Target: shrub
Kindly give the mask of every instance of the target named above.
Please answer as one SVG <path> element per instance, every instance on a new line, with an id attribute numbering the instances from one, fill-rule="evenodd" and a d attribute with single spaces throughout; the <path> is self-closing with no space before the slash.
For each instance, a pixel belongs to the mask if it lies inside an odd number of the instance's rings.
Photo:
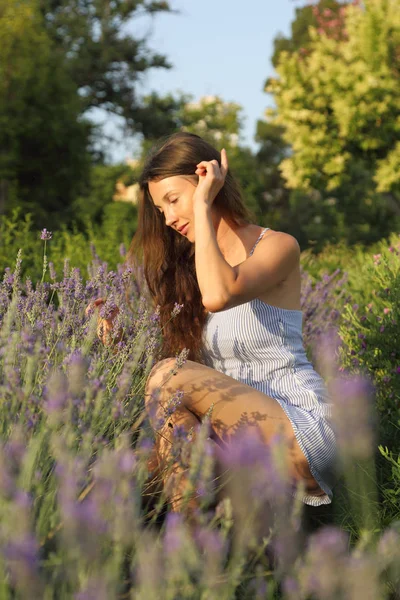
<path id="1" fill-rule="evenodd" d="M 349 372 L 366 375 L 370 378 L 376 389 L 376 407 L 379 418 L 379 438 L 381 455 L 386 458 L 386 464 L 379 463 L 381 467 L 379 480 L 382 492 L 389 500 L 386 506 L 388 513 L 385 518 L 389 520 L 400 517 L 400 502 L 399 489 L 395 482 L 400 482 L 400 463 L 398 458 L 400 454 L 400 332 L 399 328 L 400 318 L 400 243 L 397 235 L 396 243 L 381 249 L 380 253 L 367 256 L 359 273 L 359 285 L 366 281 L 372 288 L 371 296 L 366 295 L 360 302 L 344 306 L 342 322 L 339 331 L 343 344 L 340 351 L 342 364 Z"/>
<path id="2" fill-rule="evenodd" d="M 65 258 L 69 260 L 71 267 L 79 268 L 84 281 L 88 276 L 87 266 L 93 255 L 98 255 L 102 261 L 106 261 L 110 269 L 115 269 L 129 245 L 136 228 L 137 220 L 137 208 L 131 204 L 114 202 L 105 205 L 103 212 L 103 217 L 100 225 L 92 225 L 88 220 L 85 231 L 80 231 L 76 225 L 72 230 L 63 225 L 57 230 L 53 232 L 53 239 L 48 248 L 48 259 L 57 273 L 62 274 Z M 43 258 L 42 245 L 39 232 L 33 228 L 32 217 L 29 213 L 21 217 L 20 210 L 16 209 L 10 217 L 0 217 L 0 274 L 10 267 L 10 257 L 15 256 L 21 247 L 24 251 L 24 258 L 21 268 L 23 277 L 28 275 L 33 282 L 41 279 L 43 267 Z"/>
<path id="3" fill-rule="evenodd" d="M 213 506 L 218 483 L 212 480 L 214 459 L 209 443 L 209 419 L 205 419 L 193 440 L 178 430 L 171 448 L 171 457 L 189 466 L 190 493 L 200 500 L 200 510 L 190 522 L 184 514 L 170 513 L 162 489 L 149 504 L 149 476 L 147 460 L 156 436 L 143 409 L 145 379 L 158 356 L 161 332 L 158 323 L 158 311 L 149 305 L 138 274 L 119 264 L 114 271 L 96 256 L 87 267 L 87 280 L 65 260 L 62 275 L 46 274 L 40 281 L 23 280 L 20 254 L 14 271 L 7 270 L 0 286 L 0 519 L 0 587 L 3 597 L 96 598 L 189 598 L 194 600 L 207 597 L 263 599 L 283 596 L 296 599 L 350 597 L 394 598 L 400 587 L 400 535 L 395 522 L 382 532 L 370 506 L 371 479 L 358 470 L 358 481 L 346 478 L 354 497 L 365 502 L 352 537 L 338 527 L 323 528 L 304 540 L 300 502 L 290 495 L 280 459 L 280 440 L 269 448 L 255 435 L 239 437 L 222 460 L 229 474 L 225 497 Z M 361 376 L 345 381 L 335 374 L 332 389 L 340 457 L 346 471 L 357 460 L 372 461 L 374 450 L 367 403 L 368 387 Z M 97 296 L 106 296 L 105 315 L 117 305 L 121 308 L 112 334 L 116 337 L 121 326 L 125 336 L 113 347 L 102 347 L 96 337 L 96 316 L 85 317 L 85 306 Z M 309 319 L 328 317 L 315 299 L 344 301 L 342 279 L 328 276 L 319 284 L 309 287 L 302 302 L 311 309 Z M 311 346 L 321 334 L 311 321 L 308 332 Z M 377 264 L 375 275 L 386 284 L 390 275 Z M 387 261 L 394 269 L 395 253 L 388 251 Z M 186 362 L 184 351 L 177 359 L 177 368 Z M 387 298 L 376 293 L 376 302 L 387 303 Z M 57 242 L 54 235 L 45 248 Z"/>

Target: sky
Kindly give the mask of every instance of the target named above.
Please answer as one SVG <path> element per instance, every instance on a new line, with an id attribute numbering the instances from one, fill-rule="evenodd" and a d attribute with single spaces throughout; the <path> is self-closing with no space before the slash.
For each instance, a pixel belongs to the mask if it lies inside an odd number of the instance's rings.
<path id="1" fill-rule="evenodd" d="M 152 19 L 144 17 L 133 22 L 128 28 L 135 34 L 149 34 L 148 45 L 152 50 L 164 54 L 173 65 L 173 69 L 152 69 L 145 74 L 138 89 L 140 96 L 154 90 L 161 94 L 173 93 L 179 91 L 193 95 L 195 101 L 206 95 L 219 95 L 224 101 L 237 103 L 242 106 L 245 123 L 242 140 L 244 144 L 256 149 L 254 138 L 257 119 L 263 118 L 266 107 L 273 106 L 273 99 L 263 91 L 265 80 L 275 73 L 270 60 L 273 52 L 273 40 L 279 32 L 288 37 L 296 8 L 302 5 L 300 1 L 293 0 L 170 0 L 170 6 L 179 11 L 179 14 L 158 14 Z M 108 145 L 111 162 L 121 162 L 134 156 L 139 143 L 131 139 L 124 142 L 118 131 L 118 121 L 108 116 L 104 119 L 100 114 L 94 115 L 96 120 L 105 122 L 105 132 L 120 138 L 115 142 Z"/>

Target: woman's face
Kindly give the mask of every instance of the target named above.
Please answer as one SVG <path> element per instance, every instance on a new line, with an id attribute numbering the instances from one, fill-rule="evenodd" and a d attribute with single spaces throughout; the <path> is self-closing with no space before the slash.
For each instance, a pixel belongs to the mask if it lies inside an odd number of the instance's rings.
<path id="1" fill-rule="evenodd" d="M 159 211 L 164 215 L 166 225 L 173 228 L 181 235 L 185 236 L 190 242 L 194 243 L 194 225 L 193 196 L 197 185 L 195 177 L 175 176 L 171 176 L 155 182 L 151 181 L 148 185 L 149 191 L 154 204 Z"/>

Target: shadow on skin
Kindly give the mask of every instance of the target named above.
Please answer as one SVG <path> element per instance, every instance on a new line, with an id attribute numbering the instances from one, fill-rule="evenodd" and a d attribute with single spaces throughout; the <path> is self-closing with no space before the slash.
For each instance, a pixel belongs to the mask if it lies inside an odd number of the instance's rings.
<path id="1" fill-rule="evenodd" d="M 189 424 L 188 429 L 198 422 L 212 409 L 210 416 L 212 431 L 211 438 L 222 448 L 229 451 L 229 444 L 248 427 L 256 427 L 266 444 L 270 444 L 275 436 L 283 433 L 287 454 L 286 458 L 290 478 L 296 481 L 303 481 L 308 492 L 314 494 L 323 494 L 311 473 L 306 459 L 296 439 L 290 421 L 277 401 L 255 389 L 211 368 L 189 360 L 172 375 L 171 370 L 175 368 L 176 362 L 174 358 L 162 360 L 153 367 L 146 384 L 147 408 L 152 407 L 157 417 L 162 416 L 168 401 L 178 389 L 183 391 L 182 407 L 177 409 L 170 420 L 174 422 L 174 415 L 179 424 L 185 423 L 185 413 Z M 151 400 L 151 394 L 156 391 L 160 393 L 156 400 Z"/>

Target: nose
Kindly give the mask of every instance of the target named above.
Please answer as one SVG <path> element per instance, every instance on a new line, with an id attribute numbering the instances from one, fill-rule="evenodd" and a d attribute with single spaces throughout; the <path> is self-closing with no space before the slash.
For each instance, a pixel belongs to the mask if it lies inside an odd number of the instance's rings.
<path id="1" fill-rule="evenodd" d="M 167 207 L 165 211 L 165 221 L 167 226 L 172 226 L 177 220 L 177 218 L 173 210 L 171 207 Z"/>

